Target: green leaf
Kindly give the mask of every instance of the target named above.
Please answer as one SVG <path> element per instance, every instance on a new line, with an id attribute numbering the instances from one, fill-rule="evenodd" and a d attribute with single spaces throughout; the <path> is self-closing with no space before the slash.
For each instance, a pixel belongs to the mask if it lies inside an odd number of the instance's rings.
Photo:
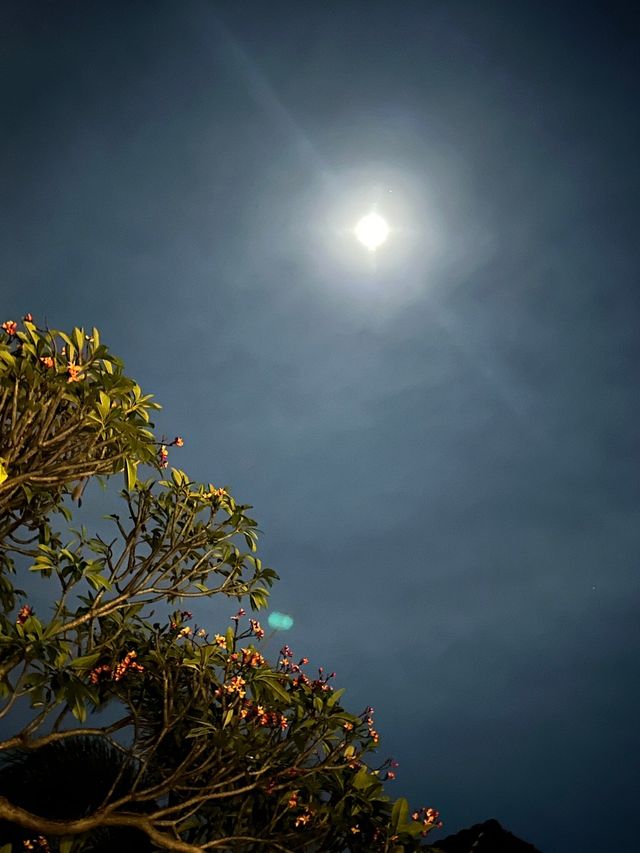
<path id="1" fill-rule="evenodd" d="M 74 717 L 82 723 L 85 722 L 87 715 L 87 710 L 81 696 L 72 693 L 70 686 L 68 689 L 67 702 Z"/>
<path id="2" fill-rule="evenodd" d="M 283 701 L 289 703 L 291 699 L 290 695 L 284 688 L 277 677 L 268 674 L 256 673 L 254 680 L 262 683 L 273 693 Z"/>
<path id="3" fill-rule="evenodd" d="M 97 652 L 77 658 L 70 662 L 71 667 L 78 669 L 85 669 L 92 668 L 97 662 L 101 655 L 101 652 Z"/>
<path id="4" fill-rule="evenodd" d="M 244 538 L 248 547 L 249 547 L 252 552 L 256 552 L 257 546 L 255 541 L 249 534 L 245 533 Z"/>
<path id="5" fill-rule="evenodd" d="M 125 469 L 125 488 L 130 491 L 134 489 L 137 481 L 137 463 L 127 458 Z"/>
<path id="6" fill-rule="evenodd" d="M 73 340 L 76 346 L 79 354 L 82 350 L 84 341 L 84 337 L 83 330 L 76 327 L 73 331 Z"/>
<path id="7" fill-rule="evenodd" d="M 370 782 L 372 781 L 369 773 L 366 767 L 361 767 L 358 771 L 354 777 L 352 781 L 353 787 L 359 790 L 363 789 L 369 786 Z"/>
<path id="8" fill-rule="evenodd" d="M 406 823 L 409 812 L 409 806 L 408 801 L 404 798 L 399 798 L 393 805 L 391 816 L 391 829 L 393 833 L 397 832 L 400 823 Z"/>
<path id="9" fill-rule="evenodd" d="M 231 721 L 233 717 L 234 712 L 234 708 L 229 708 L 227 711 L 223 720 L 223 728 L 225 728 Z"/>
<path id="10" fill-rule="evenodd" d="M 86 573 L 85 578 L 94 589 L 99 590 L 104 589 L 108 591 L 112 590 L 112 586 L 108 579 L 98 573 Z"/>
<path id="11" fill-rule="evenodd" d="M 61 504 L 57 509 L 63 516 L 68 523 L 72 520 L 72 514 L 69 508 Z"/>
<path id="12" fill-rule="evenodd" d="M 5 460 L 1 458 L 0 459 L 0 483 L 4 482 L 7 478 L 8 477 L 8 473 L 4 464 Z"/>
<path id="13" fill-rule="evenodd" d="M 99 400 L 96 405 L 101 417 L 103 422 L 105 421 L 109 413 L 111 406 L 111 402 L 109 396 L 102 391 L 99 391 Z"/>
<path id="14" fill-rule="evenodd" d="M 333 692 L 327 701 L 327 707 L 331 708 L 335 705 L 344 693 L 346 688 L 342 688 Z"/>
<path id="15" fill-rule="evenodd" d="M 188 483 L 188 478 L 186 474 L 182 470 L 171 468 L 171 477 L 175 484 L 179 486 Z"/>
<path id="16" fill-rule="evenodd" d="M 257 587 L 251 591 L 249 595 L 250 603 L 252 609 L 257 611 L 268 606 L 270 594 L 268 590 L 261 587 Z"/>
<path id="17" fill-rule="evenodd" d="M 424 829 L 424 827 L 421 823 L 413 822 L 399 825 L 397 829 L 398 833 L 405 833 L 415 837 L 419 835 Z"/>
<path id="18" fill-rule="evenodd" d="M 226 632 L 225 638 L 226 640 L 226 648 L 229 653 L 233 653 L 235 650 L 234 644 L 235 642 L 234 632 L 232 627 L 229 627 Z"/>

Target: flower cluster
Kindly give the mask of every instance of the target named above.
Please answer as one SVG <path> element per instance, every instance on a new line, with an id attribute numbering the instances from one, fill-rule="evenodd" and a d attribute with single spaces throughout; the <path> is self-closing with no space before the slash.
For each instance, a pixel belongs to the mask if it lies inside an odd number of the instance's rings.
<path id="1" fill-rule="evenodd" d="M 252 667 L 256 668 L 265 665 L 266 661 L 264 657 L 256 650 L 252 648 L 242 648 L 239 653 L 234 651 L 229 657 L 229 660 L 243 667 Z M 226 641 L 223 636 L 221 639 L 223 643 L 222 647 L 226 649 Z M 216 638 L 220 636 L 216 634 Z M 218 642 L 218 646 L 222 643 Z"/>
<path id="2" fill-rule="evenodd" d="M 333 688 L 328 682 L 331 678 L 335 677 L 335 673 L 332 673 L 324 677 L 322 675 L 322 668 L 319 669 L 320 677 L 317 679 L 310 679 L 306 674 L 301 672 L 293 682 L 293 686 L 298 687 L 298 688 L 304 685 L 314 692 L 332 692 Z"/>
<path id="3" fill-rule="evenodd" d="M 246 690 L 244 686 L 246 683 L 245 679 L 238 675 L 231 677 L 230 681 L 225 683 L 215 691 L 215 695 L 220 696 L 223 691 L 229 694 L 237 693 L 242 699 L 246 694 Z"/>
<path id="4" fill-rule="evenodd" d="M 99 684 L 103 679 L 103 675 L 105 679 L 106 678 L 110 677 L 112 673 L 112 667 L 107 664 L 103 664 L 96 667 L 91 671 L 90 676 L 90 682 L 93 684 Z"/>
<path id="5" fill-rule="evenodd" d="M 252 633 L 259 639 L 263 639 L 265 632 L 258 621 L 254 619 L 249 619 L 250 624 Z"/>
<path id="6" fill-rule="evenodd" d="M 190 619 L 194 616 L 191 611 L 183 610 L 185 611 L 175 611 L 169 623 L 169 630 L 176 633 L 177 638 L 198 638 L 206 640 L 208 633 L 204 628 L 193 627 L 189 625 L 183 625 L 183 620 Z M 216 634 L 215 643 L 226 649 L 226 642 L 222 636 Z M 160 628 L 158 622 L 155 627 Z"/>
<path id="7" fill-rule="evenodd" d="M 16 623 L 18 625 L 22 625 L 26 622 L 29 617 L 33 615 L 34 611 L 32 607 L 25 603 L 20 609 L 17 616 Z"/>
<path id="8" fill-rule="evenodd" d="M 434 828 L 441 829 L 444 823 L 439 819 L 440 815 L 436 809 L 432 808 L 422 807 L 419 811 L 415 811 L 411 816 L 413 821 L 422 822 L 424 828 L 420 835 L 424 837 Z"/>
<path id="9" fill-rule="evenodd" d="M 377 745 L 379 741 L 379 734 L 374 727 L 374 723 L 373 716 L 374 711 L 373 707 L 369 706 L 365 710 L 363 717 L 365 717 L 369 732 L 369 736 L 372 738 L 373 742 Z"/>
<path id="10" fill-rule="evenodd" d="M 158 452 L 158 463 L 160 468 L 168 468 L 168 448 L 172 446 L 180 447 L 184 447 L 184 440 L 181 436 L 177 436 L 170 442 L 166 442 L 164 439 L 160 444 Z"/>
<path id="11" fill-rule="evenodd" d="M 291 682 L 293 687 L 300 687 L 304 686 L 313 691 L 320 692 L 330 692 L 334 689 L 328 682 L 336 676 L 335 671 L 325 676 L 323 667 L 319 667 L 318 671 L 319 677 L 316 679 L 309 678 L 300 668 L 309 663 L 308 657 L 303 657 L 296 663 L 292 663 L 293 652 L 288 645 L 284 645 L 280 651 L 281 657 L 278 666 L 284 672 L 291 674 L 297 674 L 297 678 Z"/>
<path id="12" fill-rule="evenodd" d="M 115 681 L 119 681 L 130 671 L 144 672 L 144 667 L 135 660 L 137 653 L 135 650 L 131 650 L 125 656 L 121 662 L 117 664 L 115 670 L 108 664 L 103 664 L 93 669 L 90 674 L 90 683 L 97 684 L 106 679 Z"/>
<path id="13" fill-rule="evenodd" d="M 74 363 L 69 363 L 67 367 L 68 378 L 67 379 L 67 383 L 80 382 L 80 366 Z"/>
<path id="14" fill-rule="evenodd" d="M 249 699 L 244 699 L 239 714 L 240 719 L 251 721 L 256 721 L 261 726 L 275 729 L 279 729 L 283 731 L 287 729 L 289 722 L 283 713 L 277 711 L 264 709 L 266 708 L 259 704 L 255 704 Z"/>
<path id="15" fill-rule="evenodd" d="M 178 629 L 184 619 L 191 619 L 193 615 L 191 611 L 183 610 L 185 611 L 178 611 L 174 612 L 173 617 L 169 624 L 170 630 L 174 631 Z M 188 631 L 191 633 L 191 630 Z"/>
<path id="16" fill-rule="evenodd" d="M 396 773 L 392 770 L 387 770 L 385 777 L 385 781 L 390 780 L 394 780 L 396 777 Z M 393 759 L 387 759 L 387 762 L 385 762 L 388 766 L 395 769 L 399 766 L 399 762 Z"/>
<path id="17" fill-rule="evenodd" d="M 41 853 L 50 853 L 50 847 L 46 837 L 39 835 L 35 838 L 22 841 L 24 851 L 41 851 Z"/>
<path id="18" fill-rule="evenodd" d="M 267 726 L 284 730 L 288 727 L 288 721 L 282 712 L 270 711 L 265 711 L 259 704 L 256 708 L 256 718 L 260 726 Z"/>
<path id="19" fill-rule="evenodd" d="M 211 483 L 208 484 L 209 490 L 207 496 L 211 498 L 220 499 L 226 495 L 227 493 L 225 489 L 221 487 L 217 488 Z"/>
<path id="20" fill-rule="evenodd" d="M 231 616 L 230 618 L 237 623 L 241 617 L 245 615 L 245 610 L 242 608 L 240 608 L 235 615 Z"/>
<path id="21" fill-rule="evenodd" d="M 18 323 L 13 320 L 7 320 L 0 325 L 0 327 L 11 339 L 15 339 L 18 334 Z M 55 357 L 56 353 L 54 351 L 53 355 L 46 355 L 38 357 L 40 362 L 46 369 L 52 369 L 56 366 Z M 68 376 L 68 382 L 80 381 L 78 374 L 81 367 L 71 363 L 68 367 L 69 378 Z M 32 313 L 26 313 L 22 318 L 23 323 L 33 324 L 34 322 Z M 63 346 L 62 355 L 64 356 L 66 350 Z"/>
<path id="22" fill-rule="evenodd" d="M 301 673 L 301 667 L 309 663 L 309 660 L 306 656 L 300 659 L 297 664 L 291 662 L 291 658 L 293 657 L 293 652 L 288 645 L 284 645 L 280 651 L 281 658 L 279 662 L 279 667 L 281 667 L 283 671 L 293 673 Z"/>
<path id="23" fill-rule="evenodd" d="M 113 678 L 114 681 L 118 681 L 122 679 L 128 670 L 142 672 L 144 671 L 144 667 L 136 662 L 137 652 L 134 649 L 126 654 L 125 658 L 118 664 L 114 673 Z"/>
<path id="24" fill-rule="evenodd" d="M 241 657 L 242 655 L 241 664 L 243 666 L 256 667 L 263 666 L 266 662 L 264 657 L 256 650 L 249 648 L 243 648 L 241 651 Z"/>

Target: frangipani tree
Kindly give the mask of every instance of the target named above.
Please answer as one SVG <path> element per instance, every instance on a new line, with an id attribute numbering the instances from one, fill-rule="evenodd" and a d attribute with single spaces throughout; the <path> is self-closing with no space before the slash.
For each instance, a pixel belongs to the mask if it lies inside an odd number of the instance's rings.
<path id="1" fill-rule="evenodd" d="M 276 573 L 258 559 L 256 523 L 225 489 L 193 482 L 182 470 L 168 468 L 168 448 L 183 442 L 157 440 L 149 417 L 158 405 L 124 374 L 123 365 L 101 344 L 98 331 L 66 333 L 38 328 L 29 314 L 21 323 L 5 321 L 0 338 L 0 717 L 15 727 L 0 742 L 5 767 L 0 773 L 0 850 L 125 850 L 129 838 L 135 850 L 333 851 L 414 850 L 439 818 L 432 808 L 410 814 L 406 800 L 390 801 L 382 783 L 394 778 L 393 761 L 370 763 L 379 741 L 371 709 L 352 715 L 322 670 L 314 677 L 307 673 L 308 661 L 285 646 L 272 664 L 259 651 L 264 629 L 238 605 L 245 603 L 254 611 L 265 608 Z M 125 475 L 119 508 L 110 517 L 110 537 L 73 528 L 73 507 L 87 478 Z M 194 623 L 187 602 L 222 594 L 235 602 L 229 624 L 216 634 Z M 38 613 L 14 582 L 17 571 L 28 570 L 50 587 L 51 609 Z M 47 790 L 66 772 L 71 767 L 79 789 L 65 800 Z"/>

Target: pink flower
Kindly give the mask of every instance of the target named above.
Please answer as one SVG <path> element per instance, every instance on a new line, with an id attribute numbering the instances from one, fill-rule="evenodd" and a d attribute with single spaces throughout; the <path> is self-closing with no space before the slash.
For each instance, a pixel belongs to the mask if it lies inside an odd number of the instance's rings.
<path id="1" fill-rule="evenodd" d="M 258 621 L 254 619 L 249 620 L 251 626 L 251 630 L 258 639 L 264 638 L 265 632 Z"/>
<path id="2" fill-rule="evenodd" d="M 32 607 L 26 604 L 27 605 L 22 606 L 18 613 L 16 621 L 17 625 L 23 625 L 27 620 L 34 612 Z"/>

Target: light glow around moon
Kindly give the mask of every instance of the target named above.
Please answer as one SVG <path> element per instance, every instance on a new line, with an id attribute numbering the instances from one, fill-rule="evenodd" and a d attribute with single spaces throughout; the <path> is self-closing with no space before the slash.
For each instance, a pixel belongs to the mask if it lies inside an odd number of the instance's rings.
<path id="1" fill-rule="evenodd" d="M 384 218 L 375 212 L 372 212 L 360 219 L 355 228 L 354 232 L 357 238 L 369 251 L 374 252 L 387 240 L 390 230 L 388 225 Z"/>

